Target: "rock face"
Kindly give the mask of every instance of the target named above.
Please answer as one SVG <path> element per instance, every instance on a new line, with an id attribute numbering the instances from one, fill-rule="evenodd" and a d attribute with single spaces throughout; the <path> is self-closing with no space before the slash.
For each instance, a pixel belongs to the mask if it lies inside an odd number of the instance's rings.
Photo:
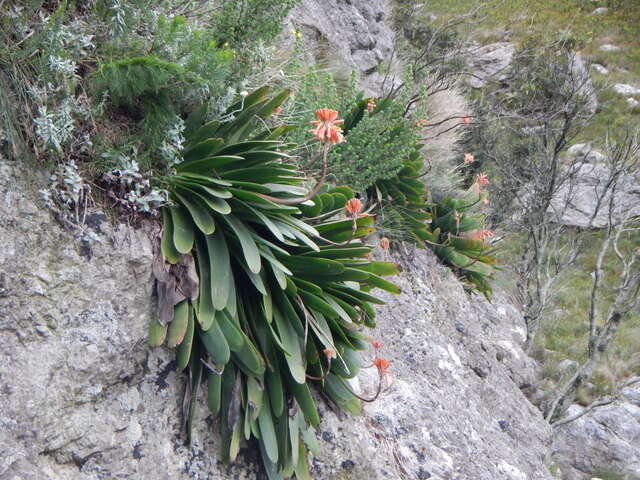
<path id="1" fill-rule="evenodd" d="M 486 85 L 488 79 L 499 80 L 505 78 L 505 74 L 512 61 L 516 48 L 516 44 L 511 42 L 497 42 L 480 47 L 471 49 L 468 61 L 474 75 L 465 79 L 468 85 L 474 88 L 480 88 Z"/>
<path id="2" fill-rule="evenodd" d="M 601 228 L 607 225 L 608 208 L 601 207 L 592 224 L 590 219 L 598 207 L 597 202 L 598 195 L 593 195 L 604 191 L 606 182 L 610 175 L 609 167 L 603 163 L 586 163 L 592 161 L 596 162 L 605 156 L 601 153 L 593 150 L 586 144 L 579 144 L 574 146 L 574 154 L 583 157 L 585 163 L 580 162 L 575 166 L 575 180 L 559 189 L 552 202 L 550 213 L 560 217 L 563 224 L 580 227 L 590 227 Z M 628 174 L 619 179 L 613 215 L 614 222 L 618 222 L 627 217 L 635 217 L 640 216 L 640 185 L 639 180 Z M 608 205 L 610 194 L 606 194 L 603 205 Z"/>
<path id="3" fill-rule="evenodd" d="M 624 480 L 640 480 L 640 383 L 622 390 L 622 399 L 616 403 L 595 409 L 572 422 L 558 427 L 553 446 L 553 459 L 560 466 L 563 480 L 586 480 L 599 476 Z M 577 414 L 585 408 L 575 404 L 566 412 L 569 416 Z"/>
<path id="4" fill-rule="evenodd" d="M 300 28 L 308 44 L 310 44 L 314 53 L 314 61 L 327 62 L 331 67 L 337 65 L 362 72 L 361 87 L 373 93 L 379 91 L 384 78 L 377 70 L 381 63 L 390 59 L 394 43 L 394 34 L 386 22 L 390 14 L 390 9 L 385 0 L 352 1 L 338 0 L 303 0 L 291 11 L 287 23 L 296 28 Z"/>
<path id="5" fill-rule="evenodd" d="M 0 330 L 0 479 L 93 480 L 106 478 L 165 479 L 263 479 L 254 445 L 245 446 L 237 463 L 228 467 L 218 462 L 216 434 L 202 398 L 194 445 L 184 445 L 181 405 L 186 376 L 176 371 L 170 350 L 149 348 L 145 342 L 147 325 L 152 314 L 151 245 L 147 232 L 122 226 L 112 227 L 95 215 L 91 223 L 104 241 L 87 250 L 62 228 L 34 200 L 37 180 L 25 180 L 25 167 L 0 159 Z M 392 360 L 393 384 L 360 418 L 340 418 L 321 401 L 321 454 L 313 459 L 313 478 L 355 480 L 400 478 L 401 473 L 412 479 L 542 480 L 551 478 L 544 464 L 550 429 L 520 391 L 533 382 L 534 364 L 519 347 L 524 335 L 521 313 L 500 295 L 493 304 L 465 294 L 459 282 L 426 251 L 412 252 L 404 273 L 396 278 L 405 293 L 387 297 L 388 304 L 380 309 L 375 336 L 385 343 L 381 354 Z M 374 372 L 365 370 L 356 387 L 369 396 L 374 387 Z"/>

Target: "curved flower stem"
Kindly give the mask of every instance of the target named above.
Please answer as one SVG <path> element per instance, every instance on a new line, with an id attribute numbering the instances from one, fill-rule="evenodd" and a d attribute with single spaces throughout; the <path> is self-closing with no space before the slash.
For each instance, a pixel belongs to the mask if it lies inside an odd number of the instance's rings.
<path id="1" fill-rule="evenodd" d="M 330 144 L 325 142 L 322 154 L 322 168 L 320 178 L 312 190 L 307 193 L 302 199 L 297 198 L 293 199 L 284 199 L 258 193 L 256 195 L 278 204 L 287 205 L 296 205 L 307 201 L 314 197 L 320 190 L 325 183 L 328 166 L 328 153 L 330 149 Z"/>
<path id="2" fill-rule="evenodd" d="M 331 367 L 332 363 L 330 358 L 326 359 L 328 360 L 327 369 L 325 373 L 320 377 L 313 376 L 309 374 L 306 374 L 306 378 L 313 380 L 322 381 L 326 379 L 331 372 Z"/>
<path id="3" fill-rule="evenodd" d="M 348 388 L 349 392 L 357 398 L 364 402 L 371 403 L 375 401 L 379 396 L 382 392 L 382 387 L 383 383 L 384 375 L 380 374 L 379 377 L 379 381 L 376 393 L 375 394 L 372 398 L 365 398 L 357 394 L 350 388 Z"/>

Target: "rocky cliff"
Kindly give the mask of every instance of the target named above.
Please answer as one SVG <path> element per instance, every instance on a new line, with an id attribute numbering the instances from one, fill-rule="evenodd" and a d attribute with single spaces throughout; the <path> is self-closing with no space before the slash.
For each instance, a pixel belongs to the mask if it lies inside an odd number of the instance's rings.
<path id="1" fill-rule="evenodd" d="M 144 338 L 152 310 L 151 244 L 147 233 L 121 225 L 112 226 L 97 212 L 86 221 L 104 240 L 88 250 L 59 225 L 36 201 L 37 179 L 24 173 L 28 166 L 1 160 L 0 170 L 0 479 L 91 479 L 114 478 L 168 479 L 262 479 L 254 448 L 249 444 L 237 464 L 225 467 L 217 459 L 217 439 L 203 403 L 196 444 L 186 447 L 182 430 L 181 400 L 186 377 L 176 371 L 170 350 L 149 348 Z M 393 383 L 377 402 L 367 405 L 361 418 L 340 418 L 322 402 L 321 453 L 312 461 L 317 479 L 547 479 L 545 460 L 549 429 L 520 390 L 530 383 L 534 367 L 519 347 L 524 335 L 520 313 L 502 297 L 492 305 L 477 297 L 469 297 L 454 277 L 438 265 L 429 251 L 413 252 L 403 261 L 405 272 L 395 279 L 405 293 L 387 297 L 374 335 L 385 343 L 383 354 L 393 360 Z M 371 393 L 374 372 L 360 376 L 358 388 Z"/>
<path id="2" fill-rule="evenodd" d="M 186 377 L 176 371 L 172 351 L 147 347 L 146 327 L 153 313 L 150 234 L 145 230 L 110 222 L 101 212 L 93 212 L 84 221 L 102 240 L 89 249 L 61 227 L 37 199 L 42 180 L 27 162 L 12 162 L 0 157 L 0 412 L 0 480 L 178 479 L 264 479 L 255 445 L 245 445 L 236 464 L 224 465 L 218 460 L 217 437 L 202 398 L 194 444 L 186 446 L 182 425 L 182 399 Z M 381 354 L 392 360 L 393 381 L 388 389 L 357 418 L 337 414 L 321 399 L 320 453 L 313 459 L 313 479 L 370 480 L 388 479 L 531 480 L 551 479 L 545 464 L 551 430 L 521 392 L 533 382 L 534 364 L 520 348 L 525 335 L 521 313 L 500 293 L 493 304 L 464 292 L 461 284 L 426 251 L 411 251 L 397 257 L 405 269 L 396 279 L 404 294 L 384 296 L 388 304 L 380 308 L 377 329 L 371 334 L 385 343 Z M 369 72 L 367 79 L 376 84 L 374 68 L 390 49 L 390 29 L 383 23 L 389 12 L 381 1 L 306 0 L 293 13 L 298 25 L 317 31 L 348 64 Z M 354 386 L 366 395 L 374 391 L 375 372 L 365 369 Z"/>

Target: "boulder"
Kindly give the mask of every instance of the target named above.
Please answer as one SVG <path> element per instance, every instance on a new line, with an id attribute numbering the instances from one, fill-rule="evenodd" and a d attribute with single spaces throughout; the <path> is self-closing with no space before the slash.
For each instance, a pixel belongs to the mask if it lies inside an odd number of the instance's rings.
<path id="1" fill-rule="evenodd" d="M 640 95 L 640 88 L 627 84 L 618 83 L 613 86 L 613 91 L 619 95 L 628 96 Z"/>
<path id="2" fill-rule="evenodd" d="M 603 75 L 607 75 L 610 73 L 608 69 L 602 65 L 601 64 L 593 63 L 595 64 L 591 64 L 591 68 L 593 69 L 598 73 Z"/>
<path id="3" fill-rule="evenodd" d="M 640 101 L 636 100 L 634 97 L 630 97 L 626 99 L 627 104 L 632 108 L 634 108 L 640 105 Z"/>
<path id="4" fill-rule="evenodd" d="M 607 157 L 601 152 L 597 150 L 592 147 L 591 143 L 578 143 L 573 145 L 567 150 L 567 154 L 571 157 L 583 161 L 590 163 L 594 163 L 603 162 Z"/>
<path id="5" fill-rule="evenodd" d="M 612 404 L 596 408 L 579 418 L 555 429 L 552 457 L 559 466 L 563 474 L 563 480 L 588 480 L 595 476 L 608 474 L 607 478 L 614 478 L 624 480 L 640 480 L 640 406 L 638 401 L 640 397 L 640 383 L 634 386 L 625 388 L 621 399 Z M 585 407 L 572 405 L 566 415 L 579 414 Z"/>
<path id="6" fill-rule="evenodd" d="M 187 446 L 182 425 L 182 397 L 188 376 L 177 371 L 172 352 L 164 348 L 151 349 L 146 343 L 147 326 L 154 313 L 150 230 L 96 221 L 91 224 L 102 241 L 90 246 L 91 254 L 71 233 L 60 226 L 36 199 L 41 180 L 31 175 L 35 169 L 0 158 L 0 321 L 0 479 L 92 480 L 115 478 L 174 480 L 200 479 L 251 480 L 264 479 L 255 444 L 244 445 L 236 463 L 226 466 L 219 461 L 216 420 L 209 415 L 202 395 L 192 444 Z M 400 258 L 405 272 L 393 279 L 404 289 L 401 295 L 383 295 L 388 304 L 378 309 L 378 328 L 370 333 L 384 342 L 380 355 L 392 360 L 393 382 L 377 401 L 366 405 L 362 417 L 335 413 L 320 397 L 320 452 L 312 461 L 313 479 L 376 480 L 405 477 L 414 479 L 551 480 L 545 464 L 551 430 L 520 390 L 534 382 L 534 363 L 521 348 L 525 333 L 521 312 L 500 292 L 492 304 L 477 295 L 468 295 L 452 273 L 440 266 L 429 251 L 410 251 L 408 258 Z M 353 386 L 369 397 L 377 386 L 374 370 L 365 369 Z"/>
<path id="7" fill-rule="evenodd" d="M 566 225 L 587 228 L 585 227 L 601 228 L 607 225 L 608 209 L 601 206 L 598 213 L 593 221 L 590 220 L 597 208 L 597 196 L 593 193 L 602 192 L 610 175 L 609 167 L 603 163 L 587 163 L 579 162 L 571 167 L 575 169 L 572 180 L 559 188 L 551 203 L 549 210 L 550 214 L 560 218 L 561 222 Z M 630 175 L 625 175 L 620 178 L 616 195 L 615 206 L 613 213 L 614 222 L 617 223 L 628 216 L 635 217 L 640 215 L 640 184 L 637 178 Z M 605 197 L 603 205 L 608 204 L 609 194 Z"/>
<path id="8" fill-rule="evenodd" d="M 596 8 L 591 14 L 592 15 L 600 15 L 605 14 L 609 12 L 609 9 L 605 7 L 598 7 L 600 8 Z"/>
<path id="9" fill-rule="evenodd" d="M 468 85 L 474 88 L 481 88 L 486 85 L 489 80 L 500 80 L 505 78 L 507 70 L 514 56 L 516 48 L 516 44 L 512 42 L 498 42 L 479 47 L 470 47 L 468 60 L 470 69 L 473 74 L 467 77 L 465 81 Z"/>
<path id="10" fill-rule="evenodd" d="M 605 52 L 617 52 L 621 50 L 621 48 L 619 46 L 611 44 L 604 44 L 599 47 L 599 50 Z"/>

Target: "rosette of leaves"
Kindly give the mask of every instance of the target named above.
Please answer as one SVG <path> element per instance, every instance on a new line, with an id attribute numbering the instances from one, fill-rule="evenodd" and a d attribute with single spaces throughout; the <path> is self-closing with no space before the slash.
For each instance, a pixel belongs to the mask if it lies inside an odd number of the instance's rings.
<path id="1" fill-rule="evenodd" d="M 423 174 L 424 164 L 422 157 L 419 151 L 415 149 L 404 163 L 402 168 L 395 177 L 380 180 L 367 190 L 367 197 L 377 200 L 377 207 L 373 210 L 379 215 L 379 223 L 391 233 L 387 236 L 392 237 L 399 234 L 400 239 L 416 244 L 421 247 L 425 246 L 424 239 L 431 239 L 427 222 L 432 218 L 426 207 L 427 191 L 425 186 L 420 178 Z"/>
<path id="2" fill-rule="evenodd" d="M 394 263 L 371 261 L 367 257 L 372 248 L 358 240 L 372 233 L 374 218 L 368 215 L 355 219 L 331 220 L 331 215 L 341 208 L 354 193 L 348 188 L 327 189 L 302 205 L 282 204 L 304 199 L 303 177 L 294 168 L 286 151 L 293 146 L 278 140 L 289 127 L 268 128 L 265 120 L 287 97 L 287 91 L 269 99 L 267 88 L 260 88 L 229 109 L 226 122 L 200 123 L 201 111 L 188 122 L 183 162 L 176 166 L 176 174 L 167 179 L 172 205 L 163 209 L 162 257 L 172 267 L 193 254 L 199 283 L 197 292 L 175 305 L 173 318 L 166 326 L 155 320 L 150 329 L 152 343 L 177 347 L 177 364 L 180 369 L 189 368 L 187 431 L 190 437 L 201 383 L 206 379 L 207 403 L 212 415 L 219 415 L 223 458 L 233 462 L 243 441 L 257 440 L 269 479 L 309 478 L 308 451 L 316 451 L 315 431 L 320 421 L 310 386 L 314 386 L 339 407 L 356 415 L 361 410 L 360 399 L 352 392 L 346 380 L 355 376 L 363 363 L 359 351 L 367 347 L 361 328 L 374 326 L 375 312 L 372 305 L 383 303 L 369 292 L 376 287 L 398 294 L 400 289 L 382 277 L 399 271 Z"/>
<path id="3" fill-rule="evenodd" d="M 490 299 L 492 294 L 492 288 L 488 280 L 493 280 L 497 261 L 493 254 L 493 248 L 483 240 L 474 238 L 471 233 L 481 230 L 484 225 L 484 215 L 469 215 L 469 211 L 477 202 L 470 198 L 460 199 L 454 199 L 449 197 L 438 203 L 429 205 L 433 221 L 428 224 L 430 228 L 429 235 L 424 239 L 443 263 L 448 266 L 462 279 Z"/>

